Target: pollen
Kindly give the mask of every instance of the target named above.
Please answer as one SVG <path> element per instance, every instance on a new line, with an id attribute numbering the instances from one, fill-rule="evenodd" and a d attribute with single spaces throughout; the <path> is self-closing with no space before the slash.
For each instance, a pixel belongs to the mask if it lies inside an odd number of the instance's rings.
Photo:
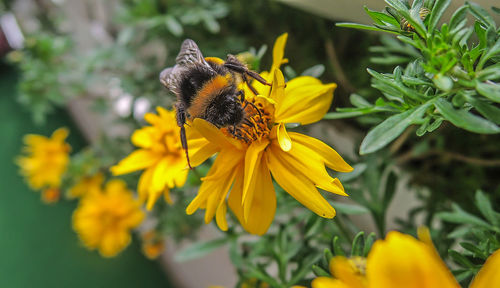
<path id="1" fill-rule="evenodd" d="M 256 98 L 253 98 L 244 100 L 242 103 L 245 113 L 244 119 L 239 124 L 222 129 L 224 133 L 246 144 L 249 144 L 253 142 L 258 141 L 264 138 L 268 138 L 272 127 L 273 126 L 272 115 L 269 111 L 266 111 L 264 104 Z"/>

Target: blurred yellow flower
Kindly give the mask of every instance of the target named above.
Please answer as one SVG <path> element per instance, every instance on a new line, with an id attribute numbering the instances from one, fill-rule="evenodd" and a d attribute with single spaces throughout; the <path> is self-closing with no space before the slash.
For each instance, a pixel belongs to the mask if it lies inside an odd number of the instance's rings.
<path id="1" fill-rule="evenodd" d="M 460 286 L 439 256 L 431 241 L 429 231 L 425 228 L 419 230 L 420 241 L 408 235 L 393 231 L 388 234 L 385 240 L 377 240 L 368 256 L 365 269 L 360 260 L 348 259 L 344 257 L 333 257 L 330 263 L 330 272 L 336 278 L 320 277 L 313 280 L 312 288 L 398 288 L 402 287 L 409 288 L 444 288 L 451 287 L 456 288 Z M 500 287 L 500 277 L 498 270 L 500 263 L 500 250 L 496 250 L 488 259 L 474 280 L 470 288 Z"/>
<path id="2" fill-rule="evenodd" d="M 92 193 L 99 192 L 102 184 L 104 180 L 104 175 L 99 172 L 95 174 L 90 176 L 85 176 L 80 179 L 74 186 L 69 189 L 68 193 L 68 197 L 72 198 L 76 198 L 84 196 L 87 194 Z"/>
<path id="3" fill-rule="evenodd" d="M 137 189 L 141 201 L 147 201 L 147 209 L 150 210 L 158 198 L 163 194 L 167 202 L 171 203 L 169 191 L 172 187 L 182 187 L 186 181 L 188 173 L 186 157 L 181 145 L 179 136 L 180 130 L 177 124 L 175 116 L 175 111 L 169 111 L 157 106 L 158 115 L 151 113 L 145 114 L 145 120 L 152 126 L 147 126 L 137 130 L 132 134 L 131 139 L 132 143 L 139 148 L 110 169 L 114 175 L 121 175 L 140 170 L 144 170 L 139 180 Z"/>
<path id="4" fill-rule="evenodd" d="M 71 147 L 65 141 L 69 133 L 66 128 L 60 128 L 53 132 L 50 138 L 41 135 L 31 134 L 25 135 L 23 140 L 26 146 L 23 149 L 24 156 L 17 157 L 16 162 L 20 169 L 20 173 L 24 176 L 31 188 L 35 190 L 53 188 L 59 188 L 61 184 L 63 174 L 65 173 L 70 159 L 69 154 Z"/>
<path id="5" fill-rule="evenodd" d="M 276 198 L 271 174 L 279 185 L 297 200 L 321 217 L 330 218 L 335 217 L 335 210 L 319 192 L 317 188 L 347 197 L 339 180 L 330 176 L 324 165 L 339 172 L 350 172 L 353 168 L 347 164 L 337 152 L 321 141 L 305 135 L 286 131 L 285 123 L 309 124 L 320 120 L 329 108 L 332 101 L 335 84 L 324 84 L 312 77 L 297 77 L 286 84 L 278 65 L 283 62 L 283 52 L 286 39 L 286 33 L 275 41 L 272 87 L 255 86 L 260 95 L 255 97 L 248 90 L 245 97 L 247 103 L 243 103 L 246 117 L 241 124 L 221 129 L 202 119 L 194 119 L 188 137 L 192 165 L 197 165 L 217 151 L 218 155 L 209 172 L 204 178 L 197 195 L 185 210 L 190 215 L 200 208 L 205 210 L 205 223 L 210 222 L 214 216 L 219 227 L 223 230 L 228 229 L 225 215 L 228 205 L 245 229 L 251 233 L 261 235 L 265 233 L 273 220 L 276 208 Z"/>
<path id="6" fill-rule="evenodd" d="M 121 180 L 114 179 L 107 182 L 103 191 L 89 194 L 81 198 L 78 208 L 74 211 L 73 218 L 73 228 L 77 233 L 83 244 L 90 250 L 98 249 L 101 255 L 105 257 L 113 257 L 127 246 L 131 240 L 130 231 L 142 222 L 144 215 L 140 208 L 140 203 L 133 198 L 131 191 L 127 189 L 125 182 Z"/>
<path id="7" fill-rule="evenodd" d="M 165 239 L 155 231 L 153 230 L 152 230 L 147 232 L 142 235 L 142 251 L 143 253 L 148 259 L 153 260 L 157 258 L 162 254 L 165 249 Z"/>
<path id="8" fill-rule="evenodd" d="M 58 202 L 60 198 L 60 189 L 58 188 L 47 188 L 43 190 L 42 189 L 41 197 L 42 201 L 47 204 L 50 204 Z"/>

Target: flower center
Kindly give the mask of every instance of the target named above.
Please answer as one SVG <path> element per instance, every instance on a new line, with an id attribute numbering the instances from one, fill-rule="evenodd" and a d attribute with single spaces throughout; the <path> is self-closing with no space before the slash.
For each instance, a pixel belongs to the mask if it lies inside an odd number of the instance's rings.
<path id="1" fill-rule="evenodd" d="M 355 256 L 350 258 L 349 257 L 348 261 L 351 265 L 355 271 L 358 275 L 366 275 L 366 258 L 358 256 Z"/>
<path id="2" fill-rule="evenodd" d="M 263 138 L 268 138 L 273 124 L 271 113 L 270 113 L 264 109 L 264 104 L 259 101 L 255 101 L 256 97 L 255 98 L 247 99 L 241 104 L 244 109 L 245 115 L 243 119 L 239 124 L 220 129 L 221 131 L 227 135 L 247 144 L 260 140 Z"/>

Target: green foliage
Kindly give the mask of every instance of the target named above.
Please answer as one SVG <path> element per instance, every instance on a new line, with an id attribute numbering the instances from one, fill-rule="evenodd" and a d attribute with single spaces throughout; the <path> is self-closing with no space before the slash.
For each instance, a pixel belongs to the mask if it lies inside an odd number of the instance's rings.
<path id="1" fill-rule="evenodd" d="M 465 284 L 469 282 L 474 275 L 476 275 L 488 257 L 495 251 L 500 248 L 500 213 L 494 209 L 489 197 L 480 190 L 475 193 L 475 206 L 480 215 L 475 215 L 462 209 L 456 204 L 452 204 L 452 212 L 441 212 L 436 215 L 443 221 L 455 224 L 455 229 L 447 236 L 460 245 L 460 249 L 451 249 L 448 251 L 449 257 L 459 266 L 453 272 L 459 281 Z"/>
<path id="2" fill-rule="evenodd" d="M 69 72 L 74 70 L 70 68 L 75 64 L 69 57 L 71 46 L 71 40 L 66 37 L 57 37 L 42 33 L 33 35 L 26 39 L 25 48 L 20 51 L 14 51 L 9 54 L 9 60 L 17 64 L 21 72 L 22 77 L 19 84 L 19 101 L 32 111 L 33 119 L 37 124 L 41 124 L 45 122 L 45 116 L 56 108 L 64 105 L 70 97 L 75 97 L 81 92 L 83 88 L 79 83 L 78 74 Z"/>
<path id="3" fill-rule="evenodd" d="M 390 32 L 397 35 L 398 41 L 382 37 L 384 46 L 371 48 L 371 51 L 382 55 L 372 58 L 373 62 L 382 65 L 397 65 L 391 73 L 380 73 L 368 68 L 368 72 L 372 77 L 372 87 L 380 91 L 384 97 L 371 104 L 365 101 L 361 107 L 355 98 L 351 97 L 351 102 L 356 108 L 340 108 L 335 112 L 327 114 L 326 119 L 357 117 L 375 113 L 384 114 L 383 121 L 369 132 L 361 144 L 360 154 L 372 153 L 384 147 L 396 138 L 411 125 L 419 125 L 416 135 L 420 136 L 438 129 L 445 119 L 456 126 L 471 132 L 482 134 L 498 134 L 500 130 L 498 118 L 500 95 L 498 56 L 500 52 L 500 32 L 491 16 L 477 4 L 469 3 L 457 9 L 449 21 L 438 27 L 444 13 L 451 0 L 413 1 L 411 7 L 406 1 L 396 0 L 387 0 L 388 8 L 382 13 L 365 9 L 374 22 L 373 26 L 366 26 L 349 23 L 339 23 L 337 26 Z M 471 14 L 475 19 L 474 26 L 467 26 L 467 14 Z M 478 43 L 473 42 L 474 37 L 479 39 Z"/>

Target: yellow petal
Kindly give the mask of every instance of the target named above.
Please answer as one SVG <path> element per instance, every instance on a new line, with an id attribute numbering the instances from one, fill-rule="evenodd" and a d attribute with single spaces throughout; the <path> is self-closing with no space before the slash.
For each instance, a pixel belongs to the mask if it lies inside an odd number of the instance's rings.
<path id="1" fill-rule="evenodd" d="M 248 148 L 245 154 L 245 161 L 244 168 L 245 166 L 244 180 L 243 191 L 242 204 L 246 199 L 249 194 L 253 194 L 255 188 L 254 188 L 257 177 L 255 177 L 258 171 L 258 166 L 260 163 L 264 149 L 268 146 L 269 142 L 270 141 L 265 140 L 261 141 L 253 142 Z"/>
<path id="2" fill-rule="evenodd" d="M 299 123 L 303 125 L 313 123 L 319 121 L 330 108 L 333 98 L 333 92 L 337 86 L 335 83 L 327 84 L 321 84 L 321 82 L 314 77 L 306 76 L 300 76 L 289 81 L 284 91 L 286 96 L 279 101 L 275 99 L 277 103 L 275 116 L 276 122 L 293 123 Z"/>
<path id="3" fill-rule="evenodd" d="M 263 157 L 258 166 L 257 179 L 255 189 L 251 202 L 245 201 L 243 206 L 242 203 L 243 175 L 243 168 L 241 171 L 237 171 L 236 179 L 228 199 L 229 206 L 245 230 L 253 234 L 262 235 L 266 233 L 273 220 L 276 208 L 276 198 L 274 188 L 267 165 L 266 161 Z M 245 221 L 244 217 L 245 209 L 247 209 L 248 218 Z"/>
<path id="4" fill-rule="evenodd" d="M 311 284 L 312 288 L 352 288 L 345 284 L 340 281 L 336 279 L 325 277 L 318 277 L 313 280 Z"/>
<path id="5" fill-rule="evenodd" d="M 438 257 L 431 247 L 425 243 L 421 242 L 410 236 L 397 232 L 393 231 L 389 232 L 385 240 L 377 240 L 368 256 L 367 265 L 367 275 L 370 288 L 376 288 L 380 287 L 389 288 L 419 288 L 423 287 L 430 288 L 458 288 L 460 287 L 442 260 Z"/>
<path id="6" fill-rule="evenodd" d="M 156 131 L 156 128 L 148 126 L 149 127 L 144 127 L 135 131 L 134 132 L 131 137 L 131 141 L 135 146 L 143 148 L 149 148 L 153 145 L 154 141 L 152 137 Z"/>
<path id="7" fill-rule="evenodd" d="M 273 60 L 272 69 L 277 69 L 285 62 L 286 64 L 286 60 L 284 58 L 284 52 L 285 46 L 287 41 L 288 33 L 284 33 L 277 38 L 274 44 L 273 51 Z"/>
<path id="8" fill-rule="evenodd" d="M 161 191 L 166 187 L 169 180 L 170 180 L 169 175 L 167 175 L 167 172 L 169 168 L 169 164 L 170 164 L 166 158 L 164 158 L 159 161 L 155 167 L 154 172 L 152 177 L 151 186 L 149 190 L 150 194 L 154 191 L 155 194 L 161 194 Z M 156 196 L 159 197 L 159 195 Z"/>
<path id="9" fill-rule="evenodd" d="M 242 147 L 240 142 L 225 135 L 214 125 L 200 118 L 196 118 L 193 122 L 192 128 L 196 129 L 202 135 L 209 141 L 217 145 L 222 148 L 234 148 L 241 149 Z"/>
<path id="10" fill-rule="evenodd" d="M 170 190 L 169 188 L 165 188 L 163 193 L 165 202 L 169 204 L 173 204 L 173 201 L 170 194 Z"/>
<path id="11" fill-rule="evenodd" d="M 273 79 L 269 97 L 271 99 L 276 103 L 276 110 L 275 114 L 280 108 L 281 103 L 285 97 L 285 82 L 284 77 L 281 71 L 282 70 L 276 69 L 272 75 Z"/>
<path id="12" fill-rule="evenodd" d="M 160 190 L 150 190 L 148 194 L 147 202 L 146 205 L 146 209 L 149 211 L 151 211 L 154 206 L 154 205 L 159 198 L 162 194 L 162 191 Z M 167 187 L 166 189 L 168 189 Z"/>
<path id="13" fill-rule="evenodd" d="M 333 275 L 342 282 L 347 286 L 345 287 L 354 288 L 366 288 L 367 284 L 366 277 L 359 272 L 353 265 L 351 261 L 344 257 L 340 256 L 335 256 L 337 257 L 332 258 L 330 262 L 330 270 Z"/>
<path id="14" fill-rule="evenodd" d="M 214 182 L 218 184 L 217 189 L 212 190 L 210 195 L 208 196 L 206 204 L 205 223 L 209 223 L 213 218 L 218 208 L 222 205 L 225 200 L 228 193 L 234 181 L 235 173 L 235 168 L 226 171 L 228 172 L 222 178 L 214 180 L 203 182 Z M 200 189 L 201 192 L 201 186 Z"/>
<path id="15" fill-rule="evenodd" d="M 328 167 L 334 170 L 341 172 L 350 172 L 354 169 L 350 165 L 346 163 L 342 157 L 333 149 L 326 144 L 316 138 L 310 137 L 300 133 L 290 132 L 289 134 L 295 146 L 296 143 L 308 148 L 311 153 L 314 153 L 320 156 Z"/>
<path id="16" fill-rule="evenodd" d="M 128 156 L 122 160 L 116 165 L 110 168 L 111 172 L 115 175 L 120 175 L 144 169 L 153 165 L 161 159 L 161 155 L 148 150 L 140 149 L 133 152 Z"/>
<path id="17" fill-rule="evenodd" d="M 152 185 L 152 179 L 155 168 L 155 166 L 151 166 L 151 167 L 145 170 L 141 175 L 138 182 L 138 186 L 137 190 L 139 197 L 139 198 L 142 202 L 146 201 L 148 197 L 149 189 Z"/>
<path id="18" fill-rule="evenodd" d="M 500 287 L 500 275 L 499 271 L 500 263 L 500 249 L 495 251 L 492 255 L 490 255 L 481 269 L 472 282 L 470 288 L 481 288 Z"/>
<path id="19" fill-rule="evenodd" d="M 223 201 L 221 205 L 217 208 L 216 215 L 216 222 L 219 228 L 223 231 L 227 231 L 228 227 L 227 221 L 226 218 L 227 209 L 227 205 L 225 201 Z"/>
<path id="20" fill-rule="evenodd" d="M 268 155 L 268 160 L 269 168 L 276 182 L 289 194 L 309 209 L 324 218 L 333 218 L 335 215 L 335 210 L 323 197 L 318 191 L 312 182 L 298 170 L 283 159 L 282 154 L 286 154 L 288 152 L 284 152 L 276 145 L 271 145 L 270 149 L 266 150 L 266 155 Z"/>
<path id="21" fill-rule="evenodd" d="M 277 138 L 280 146 L 283 151 L 287 152 L 291 150 L 292 146 L 292 142 L 286 130 L 285 124 L 284 123 L 280 123 L 278 124 L 277 133 Z"/>
<path id="22" fill-rule="evenodd" d="M 63 127 L 58 129 L 53 132 L 51 137 L 53 141 L 62 142 L 66 139 L 69 134 L 69 130 L 67 128 Z"/>
<path id="23" fill-rule="evenodd" d="M 232 150 L 222 150 L 216 159 L 206 176 L 202 180 L 202 184 L 199 189 L 197 196 L 193 199 L 186 209 L 187 214 L 192 214 L 199 208 L 206 203 L 206 210 L 210 209 L 211 213 L 218 207 L 219 203 L 215 203 L 213 198 L 211 203 L 207 203 L 210 196 L 214 194 L 225 194 L 229 188 L 231 183 L 229 182 L 234 175 L 235 167 L 238 167 L 243 155 L 240 155 L 240 159 L 235 162 L 235 154 L 230 151 Z M 213 206 L 215 207 L 209 207 L 209 204 Z M 229 185 L 229 187 L 225 188 Z"/>
<path id="24" fill-rule="evenodd" d="M 294 145 L 292 149 L 288 153 L 279 151 L 276 142 L 272 143 L 273 150 L 281 160 L 289 165 L 287 166 L 293 167 L 296 169 L 312 183 L 319 188 L 343 196 L 348 196 L 340 183 L 329 175 L 322 160 L 318 155 L 301 145 Z"/>

